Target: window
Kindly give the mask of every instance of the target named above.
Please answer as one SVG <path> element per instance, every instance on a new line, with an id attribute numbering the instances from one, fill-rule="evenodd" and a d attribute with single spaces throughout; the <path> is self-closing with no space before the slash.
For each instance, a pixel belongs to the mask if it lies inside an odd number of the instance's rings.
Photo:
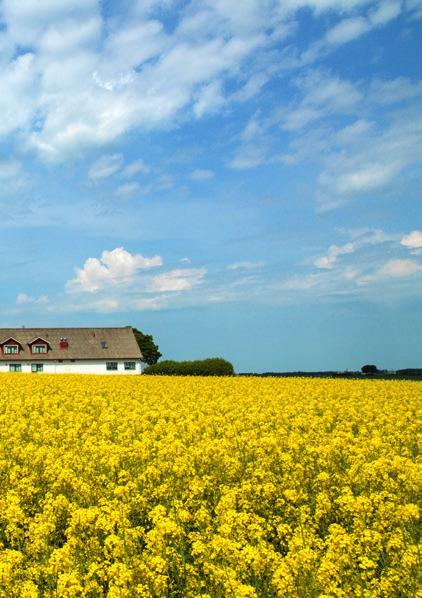
<path id="1" fill-rule="evenodd" d="M 105 341 L 101 341 L 101 345 L 102 349 L 107 349 L 108 347 L 108 343 Z"/>
<path id="2" fill-rule="evenodd" d="M 31 367 L 31 371 L 34 373 L 43 372 L 43 364 L 32 364 Z"/>
<path id="3" fill-rule="evenodd" d="M 18 345 L 5 345 L 4 348 L 4 353 L 7 354 L 17 354 L 19 351 Z"/>
<path id="4" fill-rule="evenodd" d="M 127 370 L 136 370 L 136 362 L 128 361 L 130 362 L 124 362 L 124 369 Z"/>
<path id="5" fill-rule="evenodd" d="M 12 372 L 20 372 L 22 371 L 22 367 L 21 364 L 10 364 L 9 367 L 9 371 Z"/>
<path id="6" fill-rule="evenodd" d="M 46 345 L 33 345 L 32 348 L 32 353 L 38 354 L 47 352 L 47 348 Z"/>
<path id="7" fill-rule="evenodd" d="M 117 371 L 118 369 L 118 363 L 116 362 L 106 362 L 106 369 L 109 371 Z"/>

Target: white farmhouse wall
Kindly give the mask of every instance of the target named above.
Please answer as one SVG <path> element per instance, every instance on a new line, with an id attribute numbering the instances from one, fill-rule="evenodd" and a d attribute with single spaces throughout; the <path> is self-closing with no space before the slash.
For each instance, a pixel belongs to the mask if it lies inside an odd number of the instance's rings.
<path id="1" fill-rule="evenodd" d="M 141 362 L 132 359 L 122 360 L 113 360 L 77 360 L 76 362 L 64 361 L 61 363 L 54 361 L 47 361 L 35 360 L 32 362 L 18 362 L 17 360 L 12 362 L 0 362 L 0 372 L 9 372 L 9 364 L 21 363 L 22 369 L 22 373 L 32 373 L 31 367 L 33 363 L 43 363 L 43 372 L 37 373 L 63 373 L 86 374 L 99 374 L 122 375 L 138 375 L 142 373 Z M 117 362 L 118 366 L 118 370 L 106 370 L 106 363 L 109 361 Z M 135 370 L 125 370 L 124 365 L 125 361 L 135 361 Z"/>

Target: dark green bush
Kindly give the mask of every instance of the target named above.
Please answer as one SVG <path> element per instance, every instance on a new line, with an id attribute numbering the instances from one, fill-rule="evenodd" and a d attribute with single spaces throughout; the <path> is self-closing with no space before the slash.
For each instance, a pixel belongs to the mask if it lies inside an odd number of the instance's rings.
<path id="1" fill-rule="evenodd" d="M 174 375 L 197 376 L 229 376 L 234 375 L 233 365 L 229 362 L 221 358 L 209 358 L 209 359 L 189 361 L 181 361 L 165 360 L 149 366 L 145 368 L 144 373 L 151 375 Z"/>

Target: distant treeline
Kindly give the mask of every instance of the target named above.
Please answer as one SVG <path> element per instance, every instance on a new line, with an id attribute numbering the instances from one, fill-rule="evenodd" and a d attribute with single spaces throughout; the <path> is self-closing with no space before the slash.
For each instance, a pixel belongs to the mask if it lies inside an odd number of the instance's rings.
<path id="1" fill-rule="evenodd" d="M 184 361 L 164 360 L 156 363 L 145 368 L 144 374 L 153 375 L 167 375 L 190 376 L 230 376 L 234 375 L 233 365 L 224 359 L 220 358 L 210 358 L 202 360 Z"/>
<path id="2" fill-rule="evenodd" d="M 277 377 L 308 377 L 331 378 L 373 379 L 403 379 L 422 380 L 422 368 L 408 368 L 394 371 L 379 370 L 375 373 L 369 374 L 365 374 L 360 371 L 347 371 L 343 372 L 335 371 L 317 371 L 313 372 L 303 371 L 288 372 L 240 373 L 239 376 Z"/>

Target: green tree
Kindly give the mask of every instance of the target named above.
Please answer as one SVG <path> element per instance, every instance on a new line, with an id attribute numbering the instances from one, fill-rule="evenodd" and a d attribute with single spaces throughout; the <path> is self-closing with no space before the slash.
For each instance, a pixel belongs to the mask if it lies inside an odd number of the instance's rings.
<path id="1" fill-rule="evenodd" d="M 368 364 L 363 366 L 362 366 L 361 370 L 363 374 L 374 374 L 378 372 L 377 366 L 376 365 L 372 365 Z"/>
<path id="2" fill-rule="evenodd" d="M 142 361 L 148 364 L 148 365 L 152 365 L 156 363 L 162 355 L 159 351 L 159 347 L 155 343 L 153 339 L 152 335 L 148 335 L 143 333 L 137 329 L 133 328 L 134 335 L 143 356 Z"/>

